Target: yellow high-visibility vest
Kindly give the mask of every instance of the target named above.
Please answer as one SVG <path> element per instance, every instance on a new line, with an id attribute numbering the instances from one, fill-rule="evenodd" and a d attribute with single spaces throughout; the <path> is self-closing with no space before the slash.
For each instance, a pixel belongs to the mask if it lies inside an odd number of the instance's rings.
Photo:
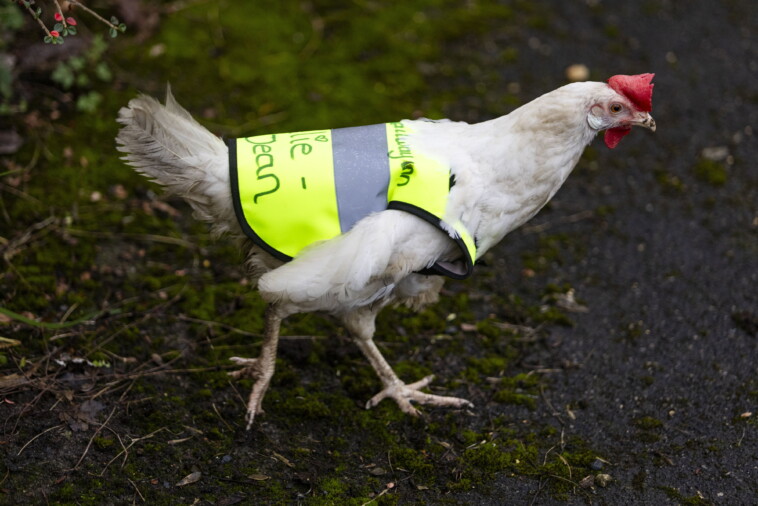
<path id="1" fill-rule="evenodd" d="M 421 273 L 439 274 L 462 280 L 471 275 L 476 257 L 475 240 L 461 222 L 449 223 L 443 221 L 450 189 L 454 183 L 448 166 L 409 147 L 405 137 L 414 131 L 411 123 L 397 122 L 369 126 L 263 135 L 228 140 L 232 193 L 236 215 L 244 233 L 259 246 L 275 257 L 287 261 L 295 257 L 307 246 L 316 242 L 330 239 L 346 232 L 361 219 L 374 212 L 396 209 L 412 213 L 448 233 L 462 251 L 462 261 L 458 263 L 435 264 Z"/>

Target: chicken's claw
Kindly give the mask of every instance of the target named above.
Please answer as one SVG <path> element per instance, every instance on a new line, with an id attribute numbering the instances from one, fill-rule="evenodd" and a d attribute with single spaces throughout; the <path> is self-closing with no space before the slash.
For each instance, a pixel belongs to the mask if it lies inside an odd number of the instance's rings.
<path id="1" fill-rule="evenodd" d="M 419 411 L 410 403 L 413 401 L 420 404 L 436 406 L 454 407 L 458 408 L 467 407 L 473 407 L 472 403 L 465 399 L 454 397 L 442 396 L 425 393 L 419 390 L 425 387 L 434 379 L 434 375 L 429 375 L 418 381 L 410 384 L 406 384 L 399 381 L 388 386 L 369 400 L 366 404 L 366 409 L 372 408 L 384 399 L 389 398 L 393 399 L 404 413 L 414 416 L 420 416 Z"/>
<path id="2" fill-rule="evenodd" d="M 228 375 L 236 379 L 250 378 L 255 379 L 259 378 L 260 373 L 258 365 L 259 361 L 255 358 L 231 357 L 228 359 L 238 365 L 243 366 L 240 370 L 229 372 Z"/>
<path id="3" fill-rule="evenodd" d="M 256 415 L 263 413 L 262 405 L 262 401 L 273 374 L 273 367 L 267 369 L 262 364 L 260 360 L 256 358 L 231 357 L 228 359 L 238 365 L 243 366 L 240 370 L 229 372 L 228 375 L 236 379 L 241 379 L 250 378 L 256 380 L 250 395 L 245 418 L 247 431 L 251 428 Z"/>

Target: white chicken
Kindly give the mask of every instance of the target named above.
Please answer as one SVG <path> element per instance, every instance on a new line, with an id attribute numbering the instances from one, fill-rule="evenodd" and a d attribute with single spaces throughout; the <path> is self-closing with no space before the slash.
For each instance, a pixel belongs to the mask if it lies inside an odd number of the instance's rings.
<path id="1" fill-rule="evenodd" d="M 245 145 L 224 142 L 200 125 L 175 100 L 168 89 L 165 107 L 149 96 L 136 97 L 120 110 L 118 120 L 123 126 L 116 139 L 125 160 L 137 170 L 188 201 L 198 219 L 208 222 L 214 235 L 231 234 L 245 250 L 249 271 L 267 305 L 263 345 L 258 359 L 232 357 L 242 368 L 231 375 L 255 379 L 246 412 L 248 430 L 262 409 L 263 398 L 273 376 L 281 319 L 300 312 L 324 312 L 338 317 L 381 379 L 383 389 L 367 402 L 367 409 L 390 397 L 409 415 L 419 414 L 412 403 L 459 408 L 473 406 L 467 399 L 423 393 L 432 375 L 407 385 L 396 375 L 373 341 L 376 315 L 388 304 L 405 304 L 415 309 L 437 300 L 444 279 L 440 274 L 461 278 L 470 274 L 473 261 L 534 215 L 554 196 L 598 131 L 605 131 L 605 142 L 611 149 L 636 125 L 655 130 L 652 110 L 652 74 L 612 77 L 607 83 L 591 82 L 572 83 L 544 95 L 502 117 L 476 124 L 449 121 L 405 120 L 392 124 L 399 133 L 385 142 L 395 142 L 416 164 L 398 166 L 399 177 L 388 184 L 402 186 L 425 159 L 448 179 L 439 212 L 409 212 L 405 207 L 387 205 L 355 220 L 348 229 L 324 237 L 288 255 L 262 242 L 245 218 L 258 219 L 257 205 L 280 187 L 280 176 L 264 173 L 286 163 L 281 157 L 274 160 L 268 141 L 253 138 L 249 155 L 271 163 L 246 169 L 237 166 L 236 153 L 246 157 Z M 253 177 L 250 184 L 275 184 L 267 190 L 253 190 L 252 203 L 238 205 L 241 179 Z M 351 146 L 349 169 L 371 161 L 360 143 Z M 290 232 L 277 230 L 273 234 L 284 234 L 283 242 L 298 235 L 298 225 Z M 360 190 L 363 176 L 357 175 L 350 188 Z M 298 154 L 309 154 L 312 147 L 299 146 Z M 294 159 L 295 149 L 290 137 L 290 158 Z M 382 157 L 394 161 L 391 150 Z M 298 209 L 297 200 L 287 212 Z"/>

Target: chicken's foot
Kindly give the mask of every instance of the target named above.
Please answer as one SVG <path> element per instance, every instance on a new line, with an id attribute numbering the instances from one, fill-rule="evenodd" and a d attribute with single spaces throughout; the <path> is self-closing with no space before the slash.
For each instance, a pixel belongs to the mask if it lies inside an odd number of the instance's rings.
<path id="1" fill-rule="evenodd" d="M 281 321 L 281 317 L 277 312 L 274 306 L 270 306 L 266 309 L 264 337 L 260 356 L 254 359 L 238 357 L 231 357 L 230 360 L 245 367 L 239 370 L 228 374 L 236 379 L 249 377 L 256 379 L 248 400 L 246 418 L 247 423 L 246 430 L 250 429 L 256 415 L 263 413 L 262 402 L 275 370 L 275 362 Z"/>
<path id="2" fill-rule="evenodd" d="M 390 398 L 394 400 L 402 411 L 413 416 L 419 416 L 419 412 L 411 403 L 411 401 L 421 404 L 427 405 L 460 408 L 467 407 L 473 407 L 472 403 L 466 399 L 454 397 L 429 394 L 420 391 L 420 389 L 426 387 L 433 379 L 435 375 L 430 375 L 418 381 L 410 384 L 405 384 L 400 380 L 396 383 L 388 386 L 369 400 L 366 404 L 366 408 L 369 409 L 375 406 L 385 398 Z"/>
<path id="3" fill-rule="evenodd" d="M 370 409 L 386 398 L 390 398 L 394 400 L 402 411 L 413 416 L 419 416 L 419 411 L 412 405 L 411 401 L 425 405 L 461 408 L 466 407 L 473 407 L 472 403 L 466 399 L 454 397 L 435 395 L 422 392 L 419 390 L 425 387 L 433 380 L 434 376 L 430 375 L 420 380 L 410 384 L 406 384 L 400 380 L 386 361 L 372 339 L 363 339 L 357 338 L 355 342 L 367 358 L 381 379 L 384 389 L 367 402 L 366 409 Z"/>

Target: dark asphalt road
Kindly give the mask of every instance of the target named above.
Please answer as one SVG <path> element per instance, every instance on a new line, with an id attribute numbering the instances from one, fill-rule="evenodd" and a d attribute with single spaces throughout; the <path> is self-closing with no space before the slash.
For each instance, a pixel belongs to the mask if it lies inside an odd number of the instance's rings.
<path id="1" fill-rule="evenodd" d="M 524 30 L 534 50 L 528 66 L 504 70 L 505 81 L 533 81 L 549 90 L 544 75 L 559 80 L 568 64 L 584 63 L 598 79 L 618 73 L 655 72 L 654 111 L 659 130 L 654 134 L 636 130 L 613 152 L 596 140 L 597 159 L 582 162 L 552 203 L 530 225 L 558 222 L 549 232 L 569 235 L 561 254 L 562 265 L 535 282 L 569 283 L 590 311 L 574 315 L 575 327 L 552 329 L 550 340 L 559 344 L 548 353 L 535 351 L 534 360 L 548 367 L 569 363 L 578 365 L 553 376 L 548 398 L 565 423 L 565 433 L 578 435 L 606 454 L 617 486 L 602 492 L 597 500 L 609 504 L 675 504 L 687 498 L 718 504 L 755 504 L 758 499 L 758 298 L 758 169 L 758 143 L 755 139 L 758 117 L 758 7 L 750 1 L 700 2 L 626 2 L 622 4 L 598 2 L 539 2 L 553 17 L 546 28 Z M 495 255 L 508 259 L 534 247 L 533 235 L 517 232 L 505 240 Z M 529 500 L 537 485 L 516 485 L 506 478 L 499 488 L 516 505 Z M 524 281 L 519 272 L 508 272 L 499 278 L 501 293 Z M 491 35 L 490 42 L 500 46 L 514 42 L 512 33 Z M 591 218 L 567 224 L 560 219 L 591 210 Z M 564 407 L 572 405 L 573 420 Z"/>

